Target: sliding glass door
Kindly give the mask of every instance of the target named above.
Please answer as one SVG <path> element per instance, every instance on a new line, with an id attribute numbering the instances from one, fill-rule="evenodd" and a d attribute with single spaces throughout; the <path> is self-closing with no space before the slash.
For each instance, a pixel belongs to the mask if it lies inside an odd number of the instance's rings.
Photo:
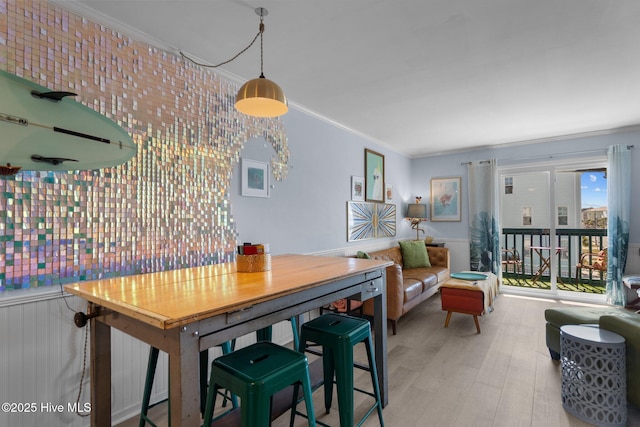
<path id="1" fill-rule="evenodd" d="M 503 283 L 507 286 L 545 293 L 579 292 L 585 294 L 602 295 L 605 290 L 604 272 L 593 267 L 606 245 L 606 173 L 604 159 L 523 167 L 500 168 L 500 212 Z"/>

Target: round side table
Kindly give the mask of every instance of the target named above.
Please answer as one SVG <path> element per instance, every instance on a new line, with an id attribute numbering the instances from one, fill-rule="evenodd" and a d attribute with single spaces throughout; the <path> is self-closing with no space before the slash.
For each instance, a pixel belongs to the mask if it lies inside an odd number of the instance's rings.
<path id="1" fill-rule="evenodd" d="M 594 326 L 576 325 L 566 325 L 561 327 L 562 400 L 564 409 L 581 420 L 600 426 L 625 426 L 627 418 L 625 341 L 623 337 L 615 333 Z"/>

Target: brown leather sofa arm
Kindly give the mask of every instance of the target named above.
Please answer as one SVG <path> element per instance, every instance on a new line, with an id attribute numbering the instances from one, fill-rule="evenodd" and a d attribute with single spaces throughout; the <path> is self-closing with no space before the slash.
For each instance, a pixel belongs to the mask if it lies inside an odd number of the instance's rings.
<path id="1" fill-rule="evenodd" d="M 386 268 L 386 285 L 387 307 L 387 319 L 396 321 L 403 315 L 403 304 L 404 300 L 403 291 L 404 290 L 403 285 L 402 266 L 398 264 L 394 264 Z M 370 299 L 365 301 L 363 307 L 363 312 L 368 315 L 373 315 L 373 301 Z"/>
<path id="2" fill-rule="evenodd" d="M 395 264 L 386 268 L 386 273 L 387 287 L 386 291 L 387 297 L 387 318 L 393 320 L 398 320 L 403 313 L 404 294 L 402 265 Z"/>

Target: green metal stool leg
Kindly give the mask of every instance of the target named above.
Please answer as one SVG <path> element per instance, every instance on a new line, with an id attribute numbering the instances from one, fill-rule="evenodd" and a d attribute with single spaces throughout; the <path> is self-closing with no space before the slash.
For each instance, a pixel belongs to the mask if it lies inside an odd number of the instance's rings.
<path id="1" fill-rule="evenodd" d="M 206 401 L 205 410 L 203 416 L 205 423 L 202 427 L 209 427 L 210 422 L 213 418 L 213 412 L 215 405 L 216 397 L 218 393 L 219 388 L 212 378 L 210 379 L 211 385 L 208 392 Z"/>
<path id="2" fill-rule="evenodd" d="M 373 347 L 371 337 L 368 337 L 365 341 L 369 366 L 376 402 L 376 406 L 379 419 L 381 427 L 384 427 L 384 422 L 382 413 L 381 396 L 380 392 L 375 359 L 373 351 Z"/>
<path id="3" fill-rule="evenodd" d="M 150 398 L 154 380 L 159 352 L 157 348 L 151 346 L 149 353 L 147 369 L 144 388 L 139 425 L 139 427 L 144 427 L 147 422 L 155 427 L 155 425 L 147 416 L 150 405 Z"/>
<path id="4" fill-rule="evenodd" d="M 329 414 L 332 404 L 334 375 L 336 372 L 335 356 L 333 351 L 330 347 L 322 346 L 323 380 L 325 385 L 324 389 L 325 409 L 326 414 Z M 340 365 L 344 361 L 339 361 L 336 365 Z"/>
<path id="5" fill-rule="evenodd" d="M 267 326 L 269 327 L 266 327 L 256 331 L 256 338 L 257 342 L 264 341 L 272 341 L 272 326 Z"/>
<path id="6" fill-rule="evenodd" d="M 311 383 L 309 369 L 307 365 L 306 374 L 302 382 L 302 384 L 304 395 L 305 405 L 307 412 L 308 426 L 315 426 L 316 422 L 313 403 Z M 292 415 L 295 416 L 295 415 L 292 408 Z M 296 398 L 294 395 L 294 399 Z M 293 425 L 293 419 L 292 422 Z"/>
<path id="7" fill-rule="evenodd" d="M 208 386 L 207 382 L 208 378 L 207 374 L 209 365 L 208 354 L 208 350 L 200 351 L 200 392 L 201 414 L 205 415 L 208 394 L 207 391 Z M 224 393 L 219 392 L 223 397 L 222 407 L 226 407 L 227 401 L 230 400 L 232 405 L 232 409 L 239 407 L 237 396 L 225 389 Z M 221 344 L 220 345 L 223 355 L 231 353 L 231 342 L 228 341 Z"/>
<path id="8" fill-rule="evenodd" d="M 199 369 L 200 399 L 200 411 L 202 415 L 205 410 L 207 394 L 207 381 L 208 367 L 209 363 L 208 350 L 204 350 L 199 353 Z"/>
<path id="9" fill-rule="evenodd" d="M 336 385 L 338 398 L 340 426 L 352 426 L 354 422 L 354 399 L 353 356 L 353 350 L 350 344 L 348 349 L 343 345 L 337 345 L 333 352 L 333 357 L 335 360 L 334 367 L 336 375 Z M 328 388 L 325 382 L 325 390 L 333 388 L 331 381 Z"/>
<path id="10" fill-rule="evenodd" d="M 294 316 L 289 319 L 291 323 L 293 338 L 293 348 L 298 350 L 299 346 L 299 333 L 298 326 L 297 317 Z"/>

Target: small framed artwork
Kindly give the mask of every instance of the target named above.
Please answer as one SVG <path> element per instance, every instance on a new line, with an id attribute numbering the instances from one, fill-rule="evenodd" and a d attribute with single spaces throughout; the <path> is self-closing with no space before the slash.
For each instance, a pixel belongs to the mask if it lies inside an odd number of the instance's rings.
<path id="1" fill-rule="evenodd" d="M 393 200 L 393 185 L 388 183 L 386 185 L 385 198 L 387 202 Z"/>
<path id="2" fill-rule="evenodd" d="M 351 201 L 364 201 L 364 177 L 351 176 Z"/>
<path id="3" fill-rule="evenodd" d="M 377 202 L 384 203 L 385 180 L 384 179 L 384 155 L 368 149 L 365 149 L 365 200 L 371 202 Z"/>
<path id="4" fill-rule="evenodd" d="M 241 174 L 242 196 L 259 197 L 269 197 L 269 167 L 268 163 L 251 160 L 243 158 L 241 164 L 242 173 Z"/>
<path id="5" fill-rule="evenodd" d="M 450 222 L 461 221 L 461 177 L 452 177 L 450 178 L 431 178 L 431 221 L 436 222 Z"/>

